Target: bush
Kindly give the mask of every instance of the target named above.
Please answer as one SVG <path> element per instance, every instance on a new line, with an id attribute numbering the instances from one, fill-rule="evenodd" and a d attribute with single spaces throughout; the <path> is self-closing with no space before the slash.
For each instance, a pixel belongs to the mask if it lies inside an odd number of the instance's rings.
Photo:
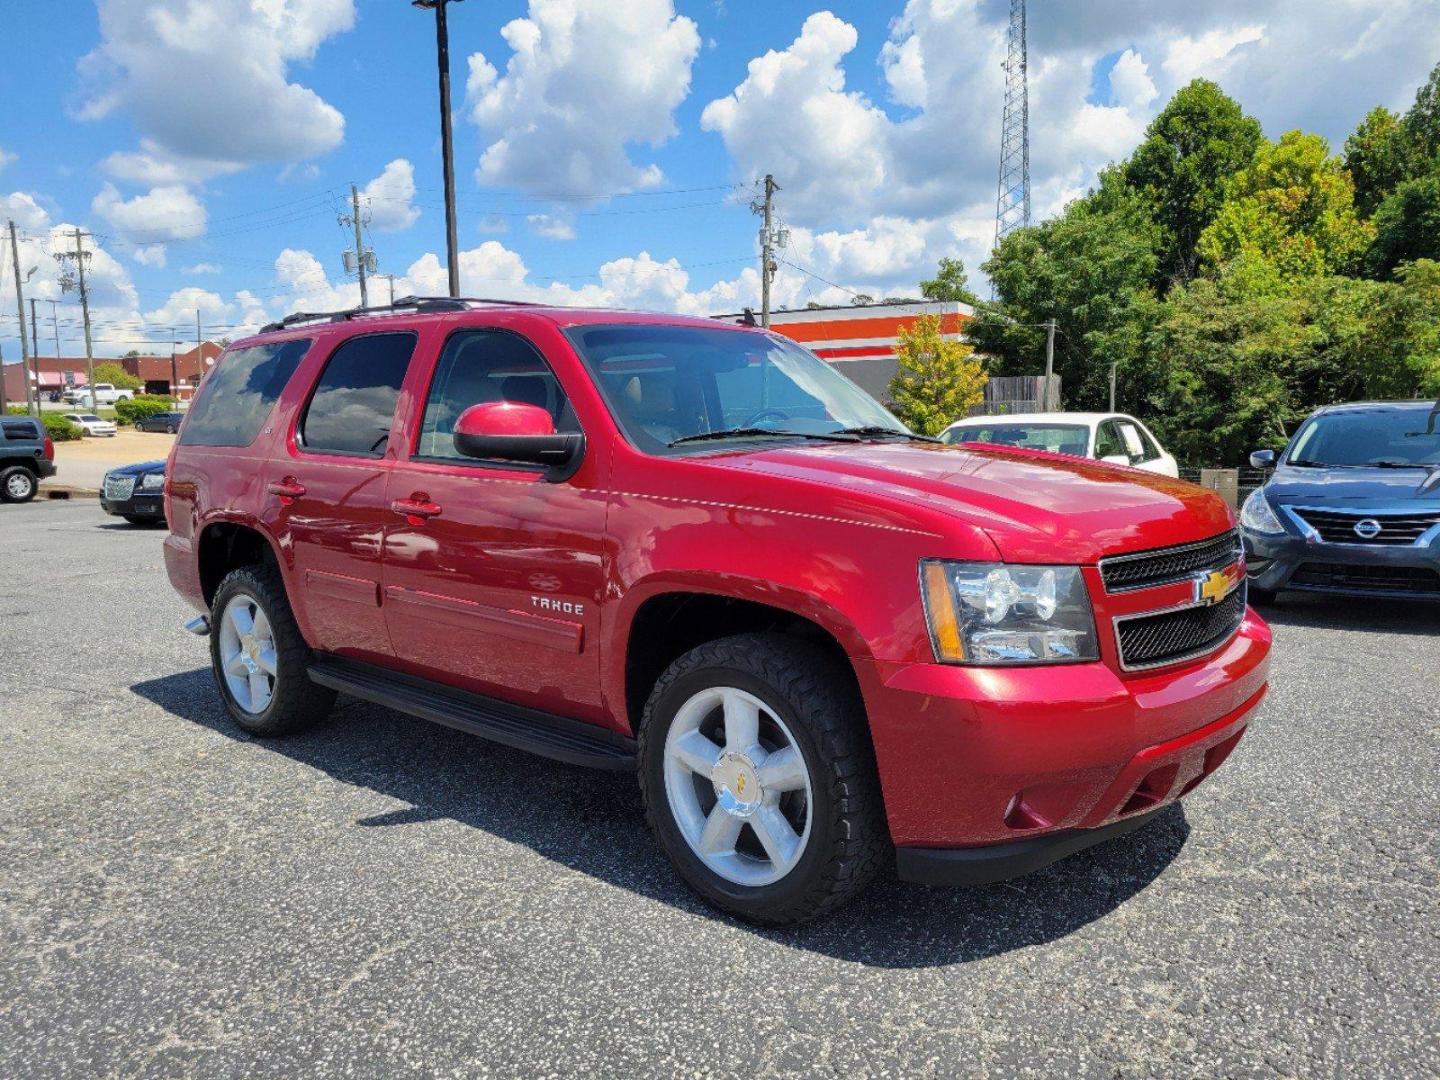
<path id="1" fill-rule="evenodd" d="M 64 419 L 62 415 L 45 411 L 42 415 L 42 421 L 47 433 L 54 442 L 74 441 L 83 438 L 84 432 L 80 427 Z"/>
<path id="2" fill-rule="evenodd" d="M 137 421 L 155 414 L 173 410 L 173 403 L 169 397 L 140 395 L 132 399 L 123 399 L 116 402 L 114 408 L 119 424 L 132 425 Z"/>

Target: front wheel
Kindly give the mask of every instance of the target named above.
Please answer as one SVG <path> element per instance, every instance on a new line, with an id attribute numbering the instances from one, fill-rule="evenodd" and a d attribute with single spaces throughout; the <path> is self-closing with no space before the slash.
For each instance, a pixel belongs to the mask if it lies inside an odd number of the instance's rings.
<path id="1" fill-rule="evenodd" d="M 796 924 L 834 909 L 860 891 L 878 869 L 888 845 L 880 794 L 863 712 L 849 672 L 825 652 L 810 643 L 774 634 L 744 634 L 701 645 L 676 660 L 658 681 L 645 707 L 639 742 L 642 793 L 650 828 L 681 876 L 706 900 L 741 917 L 772 925 Z"/>
<path id="2" fill-rule="evenodd" d="M 0 471 L 0 498 L 7 502 L 16 503 L 26 503 L 34 498 L 38 489 L 38 479 L 35 474 L 23 466 L 14 466 Z"/>
<path id="3" fill-rule="evenodd" d="M 246 566 L 231 572 L 221 583 L 212 602 L 210 643 L 213 673 L 228 713 L 245 731 L 264 737 L 296 732 L 325 718 L 333 704 L 336 693 L 311 681 L 308 676 L 310 654 L 294 618 L 279 571 L 273 566 Z"/>
<path id="4" fill-rule="evenodd" d="M 1247 598 L 1250 604 L 1260 606 L 1271 606 L 1277 602 L 1278 594 L 1276 590 L 1260 589 L 1250 586 L 1247 593 Z"/>

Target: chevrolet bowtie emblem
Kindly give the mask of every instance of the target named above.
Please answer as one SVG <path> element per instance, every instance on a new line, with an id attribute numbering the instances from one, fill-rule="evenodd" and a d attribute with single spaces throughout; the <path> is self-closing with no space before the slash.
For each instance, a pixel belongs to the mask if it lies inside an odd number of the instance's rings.
<path id="1" fill-rule="evenodd" d="M 1213 571 L 1206 574 L 1197 574 L 1194 579 L 1194 603 L 1206 606 L 1212 606 L 1223 600 L 1233 591 L 1237 584 L 1225 571 Z"/>

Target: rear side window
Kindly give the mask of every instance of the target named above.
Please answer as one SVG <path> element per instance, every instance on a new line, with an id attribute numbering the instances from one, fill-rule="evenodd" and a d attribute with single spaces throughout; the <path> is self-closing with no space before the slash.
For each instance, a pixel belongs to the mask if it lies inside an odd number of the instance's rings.
<path id="1" fill-rule="evenodd" d="M 39 426 L 35 421 L 27 420 L 7 421 L 0 425 L 6 440 L 19 441 L 38 441 L 40 437 Z"/>
<path id="2" fill-rule="evenodd" d="M 179 442 L 188 445 L 248 447 L 256 438 L 279 396 L 312 343 L 308 338 L 252 346 L 227 353 L 206 379 L 189 413 Z"/>
<path id="3" fill-rule="evenodd" d="M 365 335 L 344 341 L 333 353 L 319 379 L 298 431 L 300 442 L 308 451 L 373 456 L 382 456 L 390 434 L 400 390 L 418 337 L 409 332 Z"/>

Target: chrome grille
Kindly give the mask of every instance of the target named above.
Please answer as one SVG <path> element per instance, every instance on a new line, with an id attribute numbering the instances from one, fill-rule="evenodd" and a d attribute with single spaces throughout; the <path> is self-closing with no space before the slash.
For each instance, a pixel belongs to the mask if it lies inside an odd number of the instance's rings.
<path id="1" fill-rule="evenodd" d="M 1119 618 L 1115 622 L 1117 643 L 1122 667 L 1128 670 L 1156 667 L 1202 656 L 1220 647 L 1234 635 L 1243 621 L 1246 608 L 1246 588 L 1242 585 L 1214 606 L 1193 606 L 1167 611 Z"/>
<path id="2" fill-rule="evenodd" d="M 1316 532 L 1324 542 L 1334 543 L 1392 546 L 1408 546 L 1416 544 L 1423 534 L 1440 524 L 1440 511 L 1409 513 L 1373 513 L 1320 510 L 1311 508 L 1289 507 L 1290 511 Z M 1356 533 L 1356 526 L 1363 522 L 1374 522 L 1380 529 L 1369 536 L 1363 534 L 1373 530 L 1373 526 Z"/>
<path id="3" fill-rule="evenodd" d="M 1109 557 L 1099 562 L 1100 572 L 1107 592 L 1111 593 L 1142 589 L 1186 579 L 1196 572 L 1221 569 L 1232 565 L 1240 556 L 1240 544 L 1237 533 L 1232 530 L 1211 539 L 1193 544 Z"/>
<path id="4" fill-rule="evenodd" d="M 106 476 L 104 483 L 104 494 L 107 499 L 123 501 L 131 498 L 134 490 L 135 482 L 135 476 L 126 476 L 112 477 Z"/>

